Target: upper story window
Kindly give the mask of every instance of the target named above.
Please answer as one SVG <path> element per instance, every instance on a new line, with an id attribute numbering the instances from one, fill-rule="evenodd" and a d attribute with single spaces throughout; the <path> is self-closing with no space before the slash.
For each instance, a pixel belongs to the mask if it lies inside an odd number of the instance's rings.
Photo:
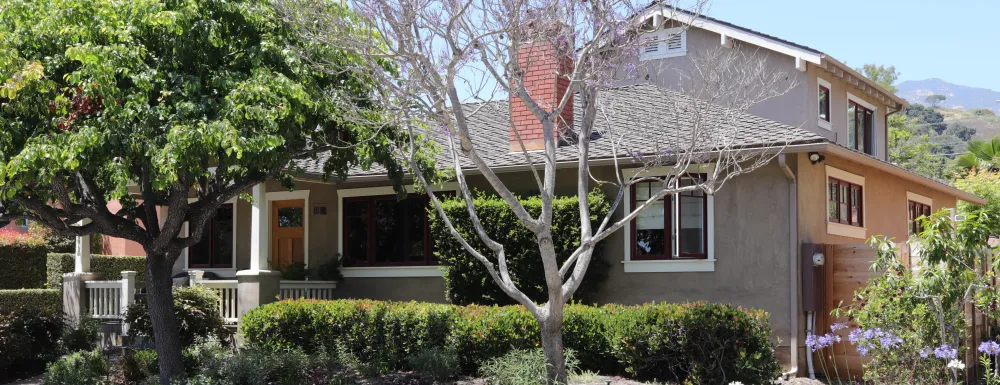
<path id="1" fill-rule="evenodd" d="M 817 78 L 818 88 L 818 125 L 823 128 L 828 130 L 832 130 L 831 117 L 830 110 L 831 112 L 831 90 L 832 88 L 830 83 L 820 78 Z"/>
<path id="2" fill-rule="evenodd" d="M 345 266 L 399 266 L 432 265 L 437 263 L 432 254 L 430 228 L 427 215 L 428 199 L 426 195 L 411 194 L 406 199 L 400 200 L 394 195 L 353 197 L 343 199 L 343 258 Z"/>
<path id="3" fill-rule="evenodd" d="M 828 182 L 829 189 L 828 198 L 828 218 L 830 222 L 837 223 L 859 227 L 863 227 L 863 187 L 859 185 L 832 177 L 828 177 Z"/>
<path id="4" fill-rule="evenodd" d="M 852 149 L 870 155 L 876 155 L 876 151 L 877 139 L 875 125 L 875 107 L 852 95 L 848 94 L 848 146 Z"/>
<path id="5" fill-rule="evenodd" d="M 690 191 L 669 195 L 654 203 L 643 211 L 632 221 L 630 239 L 632 247 L 631 260 L 707 259 L 708 255 L 709 203 L 708 197 L 700 188 Z M 662 189 L 662 182 L 645 182 L 632 185 L 631 192 L 630 207 L 637 207 Z M 680 186 L 695 186 L 698 178 L 704 178 L 703 174 L 686 174 L 681 179 Z"/>
<path id="6" fill-rule="evenodd" d="M 669 28 L 641 35 L 642 43 L 640 50 L 640 60 L 647 60 L 674 57 L 682 56 L 686 55 L 686 31 L 682 28 Z"/>

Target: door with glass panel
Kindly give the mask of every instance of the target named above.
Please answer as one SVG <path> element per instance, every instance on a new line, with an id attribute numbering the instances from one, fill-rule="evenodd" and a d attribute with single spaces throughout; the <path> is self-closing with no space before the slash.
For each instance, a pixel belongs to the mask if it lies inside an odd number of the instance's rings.
<path id="1" fill-rule="evenodd" d="M 305 231 L 305 200 L 293 200 L 272 201 L 271 252 L 272 269 L 281 270 L 289 264 L 297 262 L 304 263 L 305 251 L 304 235 Z"/>

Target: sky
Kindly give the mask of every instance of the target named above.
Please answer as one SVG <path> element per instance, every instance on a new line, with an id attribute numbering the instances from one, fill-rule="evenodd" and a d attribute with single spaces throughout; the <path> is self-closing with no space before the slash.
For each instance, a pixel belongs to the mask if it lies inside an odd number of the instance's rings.
<path id="1" fill-rule="evenodd" d="M 901 74 L 899 81 L 939 78 L 951 83 L 1000 91 L 1000 0 L 962 0 L 940 1 L 916 0 L 839 0 L 832 1 L 804 0 L 710 0 L 707 15 L 819 50 L 855 68 L 867 63 L 894 65 Z"/>

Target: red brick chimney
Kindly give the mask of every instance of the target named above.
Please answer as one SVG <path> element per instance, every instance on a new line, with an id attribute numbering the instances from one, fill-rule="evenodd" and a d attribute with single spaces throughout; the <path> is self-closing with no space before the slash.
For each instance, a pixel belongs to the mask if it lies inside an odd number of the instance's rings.
<path id="1" fill-rule="evenodd" d="M 522 77 L 528 94 L 544 111 L 552 111 L 558 104 L 569 88 L 570 82 L 566 75 L 572 72 L 574 65 L 570 49 L 557 49 L 551 41 L 540 41 L 526 44 L 519 50 L 517 56 L 518 64 L 523 73 Z M 518 96 L 512 93 L 509 97 L 510 101 L 510 143 L 512 152 L 520 152 L 522 148 L 515 133 L 519 134 L 526 150 L 531 151 L 544 149 L 543 125 Z M 573 102 L 572 97 L 557 119 L 555 133 L 557 144 L 560 132 L 573 126 Z"/>

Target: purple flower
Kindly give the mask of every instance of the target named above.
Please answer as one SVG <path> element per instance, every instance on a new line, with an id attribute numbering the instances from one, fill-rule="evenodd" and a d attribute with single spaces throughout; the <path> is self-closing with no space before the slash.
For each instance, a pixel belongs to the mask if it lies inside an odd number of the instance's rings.
<path id="1" fill-rule="evenodd" d="M 862 344 L 857 345 L 857 350 L 861 356 L 867 356 L 868 352 L 871 347 L 870 345 L 866 343 L 862 343 Z"/>
<path id="2" fill-rule="evenodd" d="M 860 329 L 854 329 L 849 333 L 848 338 L 851 343 L 854 344 L 863 339 L 862 337 L 863 331 Z"/>
<path id="3" fill-rule="evenodd" d="M 935 357 L 948 360 L 957 359 L 957 349 L 953 348 L 946 344 L 938 347 L 934 350 Z"/>
<path id="4" fill-rule="evenodd" d="M 921 358 L 928 358 L 929 356 L 933 351 L 933 349 L 929 347 L 926 347 L 919 350 L 919 354 Z"/>
<path id="5" fill-rule="evenodd" d="M 978 348 L 979 351 L 988 355 L 993 356 L 1000 354 L 1000 344 L 994 341 L 985 341 L 987 342 L 982 342 Z"/>
<path id="6" fill-rule="evenodd" d="M 848 328 L 848 324 L 845 322 L 838 322 L 840 323 L 835 323 L 831 325 L 831 331 L 836 332 L 840 330 Z"/>

